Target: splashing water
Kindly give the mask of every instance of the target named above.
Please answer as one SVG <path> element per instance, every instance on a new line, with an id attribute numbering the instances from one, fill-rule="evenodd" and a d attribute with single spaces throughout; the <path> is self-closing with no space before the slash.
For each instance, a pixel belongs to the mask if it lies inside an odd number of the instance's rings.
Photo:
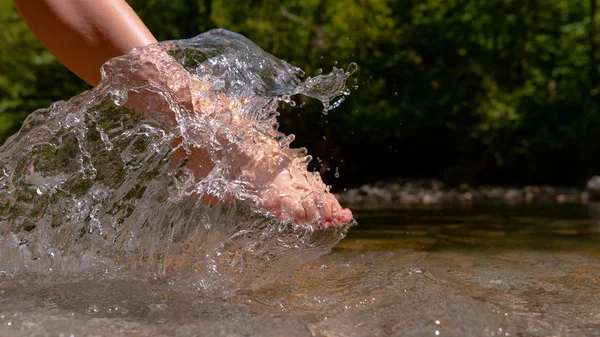
<path id="1" fill-rule="evenodd" d="M 272 193 L 281 193 L 271 185 L 284 171 L 303 180 L 302 203 L 309 198 L 322 207 L 331 195 L 318 176 L 305 171 L 310 158 L 304 149 L 289 149 L 293 135 L 286 136 L 277 131 L 278 102 L 297 93 L 320 99 L 326 112 L 337 106 L 348 93 L 345 80 L 357 68 L 353 64 L 348 71 L 335 68 L 332 73 L 301 80 L 302 71 L 267 53 L 242 36 L 223 30 L 212 30 L 193 39 L 167 42 L 136 49 L 128 55 L 109 60 L 102 68 L 102 82 L 94 89 L 30 114 L 20 131 L 0 147 L 0 274 L 11 274 L 26 270 L 41 272 L 139 273 L 144 276 L 168 275 L 176 279 L 192 280 L 200 290 L 221 293 L 247 287 L 259 287 L 295 270 L 299 265 L 328 251 L 356 223 L 317 226 L 315 222 L 295 223 L 264 202 Z"/>

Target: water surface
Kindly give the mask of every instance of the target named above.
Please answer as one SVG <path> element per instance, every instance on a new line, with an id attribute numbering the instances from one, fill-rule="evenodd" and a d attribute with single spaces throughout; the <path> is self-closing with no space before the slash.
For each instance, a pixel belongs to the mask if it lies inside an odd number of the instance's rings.
<path id="1" fill-rule="evenodd" d="M 33 274 L 17 276 L 0 276 L 0 335 L 5 336 L 270 336 L 598 336 L 600 332 L 600 225 L 591 219 L 587 207 L 555 207 L 400 210 L 356 213 L 359 224 L 330 253 L 303 265 L 290 277 L 255 290 L 243 290 L 227 297 L 206 295 L 198 285 L 177 283 L 167 279 L 145 281 L 129 277 L 108 279 L 100 276 L 60 275 L 37 277 Z"/>

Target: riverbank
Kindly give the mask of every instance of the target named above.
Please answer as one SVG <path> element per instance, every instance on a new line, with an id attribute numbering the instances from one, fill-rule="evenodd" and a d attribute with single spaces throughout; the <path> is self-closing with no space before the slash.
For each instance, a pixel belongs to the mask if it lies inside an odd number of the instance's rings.
<path id="1" fill-rule="evenodd" d="M 451 187 L 436 179 L 428 179 L 412 180 L 396 179 L 391 181 L 382 181 L 363 185 L 357 188 L 350 188 L 336 194 L 341 204 L 349 207 L 373 209 L 382 208 L 393 208 L 409 206 L 467 206 L 479 204 L 533 205 L 572 204 L 587 204 L 589 200 L 588 191 L 583 189 L 547 186 L 506 187 L 500 186 L 471 186 L 467 184 L 462 184 L 457 187 Z"/>

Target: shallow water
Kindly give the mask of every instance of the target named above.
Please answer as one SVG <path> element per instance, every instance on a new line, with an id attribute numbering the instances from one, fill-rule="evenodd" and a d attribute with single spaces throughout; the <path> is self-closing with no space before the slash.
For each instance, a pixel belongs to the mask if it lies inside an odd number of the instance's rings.
<path id="1" fill-rule="evenodd" d="M 0 277 L 0 336 L 324 336 L 599 336 L 600 332 L 600 226 L 585 207 L 520 208 L 494 207 L 473 209 L 401 210 L 356 213 L 359 224 L 330 253 L 304 265 L 292 276 L 260 289 L 243 291 L 227 297 L 206 296 L 194 284 L 183 284 L 164 279 L 144 281 L 131 277 L 119 278 L 59 275 L 37 277 L 31 274 Z"/>

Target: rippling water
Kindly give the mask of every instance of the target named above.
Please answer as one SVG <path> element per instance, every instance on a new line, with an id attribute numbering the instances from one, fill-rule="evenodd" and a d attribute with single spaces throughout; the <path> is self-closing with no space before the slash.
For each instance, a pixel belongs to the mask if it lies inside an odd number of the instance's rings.
<path id="1" fill-rule="evenodd" d="M 411 210 L 355 214 L 360 223 L 332 252 L 302 266 L 290 277 L 259 289 L 242 291 L 231 297 L 206 296 L 193 285 L 184 285 L 166 280 L 138 280 L 131 278 L 78 277 L 55 275 L 51 277 L 0 277 L 0 336 L 88 336 L 101 335 L 124 336 L 506 336 L 597 336 L 600 332 L 600 224 L 590 218 L 586 208 L 560 208 L 540 209 L 493 208 L 481 210 Z"/>

